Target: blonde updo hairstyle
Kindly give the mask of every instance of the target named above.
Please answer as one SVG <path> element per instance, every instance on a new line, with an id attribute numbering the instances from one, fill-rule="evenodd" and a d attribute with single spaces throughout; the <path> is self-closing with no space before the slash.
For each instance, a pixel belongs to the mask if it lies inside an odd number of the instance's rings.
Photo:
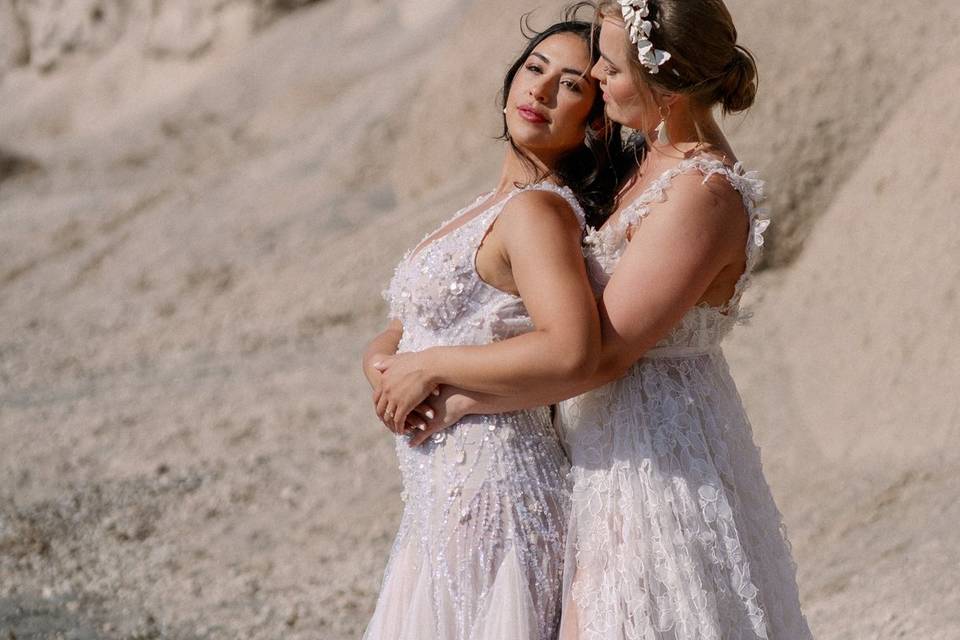
<path id="1" fill-rule="evenodd" d="M 652 74 L 644 67 L 635 53 L 631 58 L 631 71 L 637 79 L 666 93 L 686 95 L 704 107 L 720 105 L 725 115 L 745 111 L 751 107 L 756 97 L 758 76 L 755 58 L 749 50 L 737 43 L 737 32 L 730 13 L 722 0 L 648 0 L 649 15 L 646 19 L 657 23 L 649 37 L 655 48 L 667 51 L 672 57 L 661 66 L 658 73 Z M 623 20 L 619 3 L 615 0 L 602 0 L 598 5 L 598 17 Z M 625 31 L 624 35 L 633 53 L 637 49 Z"/>

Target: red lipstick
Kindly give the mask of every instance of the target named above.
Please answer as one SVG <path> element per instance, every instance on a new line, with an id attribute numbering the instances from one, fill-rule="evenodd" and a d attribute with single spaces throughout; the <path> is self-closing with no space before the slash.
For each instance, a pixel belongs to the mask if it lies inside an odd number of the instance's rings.
<path id="1" fill-rule="evenodd" d="M 547 118 L 532 107 L 524 105 L 517 107 L 517 109 L 521 117 L 529 122 L 536 124 L 544 124 L 550 122 Z"/>

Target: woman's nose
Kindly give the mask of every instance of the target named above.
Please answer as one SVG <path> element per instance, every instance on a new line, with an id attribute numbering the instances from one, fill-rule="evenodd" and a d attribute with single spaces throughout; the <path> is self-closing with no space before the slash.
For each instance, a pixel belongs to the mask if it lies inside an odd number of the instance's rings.
<path id="1" fill-rule="evenodd" d="M 591 68 L 590 73 L 591 77 L 601 82 L 605 80 L 605 76 L 602 70 L 601 63 L 599 59 Z"/>
<path id="2" fill-rule="evenodd" d="M 536 82 L 531 85 L 529 92 L 532 98 L 538 102 L 542 103 L 546 103 L 549 99 L 550 94 L 548 84 L 545 80 L 540 82 Z"/>

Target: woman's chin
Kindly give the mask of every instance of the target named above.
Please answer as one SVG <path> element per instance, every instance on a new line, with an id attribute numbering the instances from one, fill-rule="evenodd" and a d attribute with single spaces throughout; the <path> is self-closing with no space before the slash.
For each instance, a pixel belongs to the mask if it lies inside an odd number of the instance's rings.
<path id="1" fill-rule="evenodd" d="M 622 118 L 622 112 L 618 109 L 616 105 L 610 103 L 606 103 L 605 106 L 604 111 L 607 118 L 612 121 L 620 124 L 624 124 Z"/>
<path id="2" fill-rule="evenodd" d="M 544 132 L 532 132 L 521 130 L 511 134 L 511 138 L 516 145 L 526 150 L 532 151 L 549 150 L 558 146 L 557 142 L 554 137 Z"/>
<path id="3" fill-rule="evenodd" d="M 551 131 L 548 123 L 534 123 L 519 119 L 508 124 L 508 131 L 512 139 L 517 140 L 525 139 L 530 140 L 543 140 L 551 137 Z"/>

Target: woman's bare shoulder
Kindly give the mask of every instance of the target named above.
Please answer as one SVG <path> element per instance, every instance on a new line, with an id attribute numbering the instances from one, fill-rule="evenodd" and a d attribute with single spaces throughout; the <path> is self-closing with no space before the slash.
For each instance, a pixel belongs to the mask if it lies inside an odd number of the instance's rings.
<path id="1" fill-rule="evenodd" d="M 674 177 L 662 201 L 650 204 L 650 213 L 644 221 L 646 228 L 642 233 L 653 232 L 657 235 L 675 233 L 683 237 L 698 236 L 702 239 L 709 239 L 708 244 L 717 248 L 725 246 L 732 250 L 741 248 L 749 225 L 749 220 L 742 196 L 723 174 L 714 173 L 706 175 L 698 171 L 687 171 Z"/>
<path id="2" fill-rule="evenodd" d="M 519 227 L 545 228 L 576 228 L 579 233 L 580 225 L 577 215 L 565 197 L 553 190 L 537 189 L 527 189 L 513 196 L 505 205 L 499 217 L 511 228 Z"/>

